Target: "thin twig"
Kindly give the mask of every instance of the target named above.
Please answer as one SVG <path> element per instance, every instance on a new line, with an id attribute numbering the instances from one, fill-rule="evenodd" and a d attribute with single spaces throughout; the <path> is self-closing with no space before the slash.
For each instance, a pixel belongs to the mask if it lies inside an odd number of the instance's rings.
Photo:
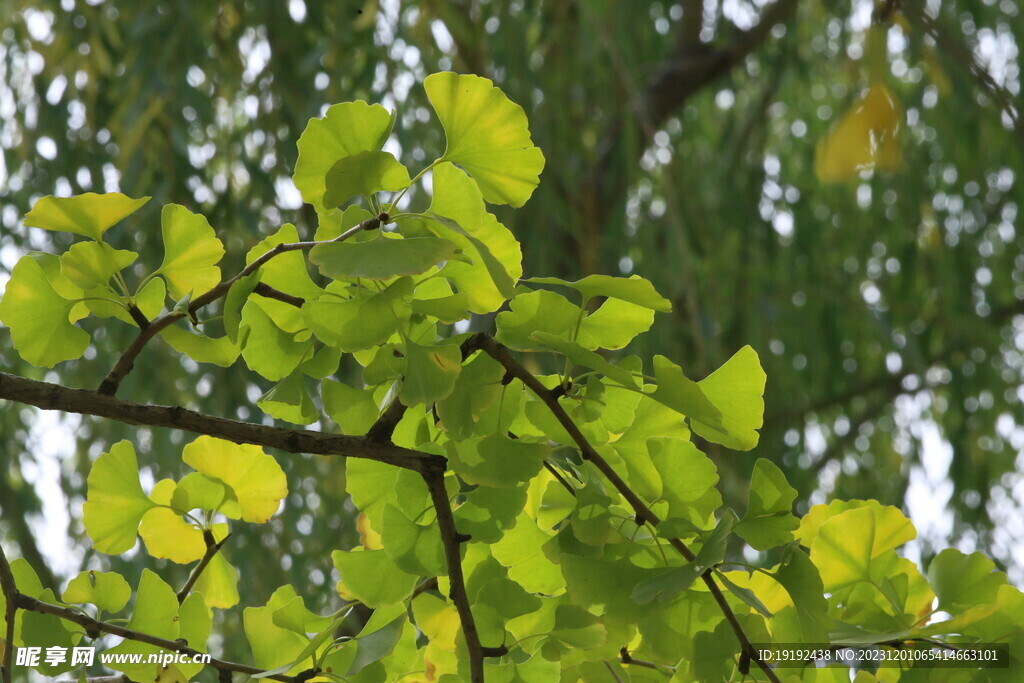
<path id="1" fill-rule="evenodd" d="M 222 282 L 207 292 L 199 296 L 190 303 L 187 311 L 171 311 L 161 316 L 140 331 L 135 339 L 122 354 L 114 366 L 101 383 L 98 389 L 100 393 L 113 396 L 121 383 L 134 366 L 135 360 L 151 339 L 161 331 L 177 321 L 193 315 L 202 308 L 226 295 L 234 283 L 255 272 L 273 258 L 281 254 L 293 251 L 306 250 L 322 244 L 341 242 L 364 230 L 378 229 L 385 222 L 380 216 L 366 220 L 331 240 L 298 242 L 278 244 L 257 258 L 234 276 Z M 388 217 L 382 214 L 384 220 Z"/>
<path id="2" fill-rule="evenodd" d="M 6 631 L 5 635 L 4 652 L 2 662 L 2 683 L 12 683 L 12 666 L 14 647 L 14 633 L 18 593 L 16 583 L 9 563 L 1 545 L 0 547 L 0 587 L 4 596 L 6 605 L 5 610 Z"/>
<path id="3" fill-rule="evenodd" d="M 208 565 L 230 536 L 230 533 L 218 542 L 214 540 L 213 532 L 206 528 L 203 532 L 204 541 L 206 545 L 206 550 L 203 557 L 192 571 L 184 584 L 177 594 L 177 599 L 179 604 L 183 603 L 199 578 Z"/>
<path id="4" fill-rule="evenodd" d="M 237 443 L 253 444 L 297 454 L 305 453 L 332 456 L 345 456 L 369 459 L 416 471 L 446 462 L 443 457 L 393 445 L 372 442 L 365 438 L 299 429 L 284 429 L 208 415 L 176 406 L 147 405 L 126 401 L 94 391 L 68 388 L 0 372 L 0 399 L 7 399 L 45 409 L 109 418 L 127 424 L 170 428 L 216 437 Z"/>
<path id="5" fill-rule="evenodd" d="M 49 614 L 80 625 L 89 633 L 103 632 L 130 640 L 150 644 L 171 651 L 193 656 L 202 656 L 204 659 L 207 654 L 186 645 L 181 641 L 173 641 L 157 637 L 118 625 L 94 619 L 80 612 L 64 607 L 41 601 L 16 592 L 15 601 L 19 608 L 43 614 Z M 264 673 L 263 669 L 211 657 L 208 665 L 218 670 L 234 671 L 247 674 L 251 676 Z M 276 674 L 265 677 L 287 683 L 296 683 L 298 677 L 281 674 Z"/>
<path id="6" fill-rule="evenodd" d="M 547 388 L 511 355 L 509 349 L 484 333 L 477 333 L 466 342 L 467 347 L 482 349 L 520 380 L 541 399 L 577 445 L 584 459 L 589 461 L 607 478 L 632 507 L 636 516 L 638 525 L 646 521 L 656 527 L 661 521 L 601 455 L 593 447 Z M 780 683 L 780 679 L 771 668 L 759 655 L 746 634 L 709 569 L 702 574 L 702 578 L 740 643 L 742 653 L 758 664 L 770 681 Z M 667 538 L 669 544 L 691 563 L 696 557 L 683 541 L 677 538 Z"/>
<path id="7" fill-rule="evenodd" d="M 264 297 L 278 300 L 295 307 L 300 308 L 304 305 L 305 299 L 285 293 L 261 282 L 254 287 L 254 293 Z"/>

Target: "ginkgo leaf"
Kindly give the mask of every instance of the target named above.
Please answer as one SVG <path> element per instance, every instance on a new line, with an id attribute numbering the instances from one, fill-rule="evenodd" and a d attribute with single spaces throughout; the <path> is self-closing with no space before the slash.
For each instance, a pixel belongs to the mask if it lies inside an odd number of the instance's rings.
<path id="1" fill-rule="evenodd" d="M 522 275 L 522 253 L 520 244 L 509 230 L 487 211 L 483 196 L 477 184 L 462 170 L 450 163 L 441 163 L 433 169 L 433 192 L 429 215 L 418 219 L 407 219 L 398 221 L 404 232 L 406 224 L 422 221 L 425 230 L 455 242 L 465 255 L 469 255 L 472 263 L 451 259 L 444 268 L 442 273 L 470 298 L 470 310 L 479 313 L 491 312 L 514 295 L 514 284 Z"/>
<path id="2" fill-rule="evenodd" d="M 213 608 L 228 609 L 239 603 L 239 596 L 237 586 L 239 575 L 238 570 L 228 562 L 222 551 L 215 554 L 199 578 L 194 587 L 194 592 L 202 594 L 208 606 Z"/>
<path id="3" fill-rule="evenodd" d="M 10 329 L 14 347 L 25 361 L 38 367 L 52 367 L 60 362 L 81 357 L 89 344 L 90 337 L 85 331 L 73 325 L 68 321 L 76 302 L 64 299 L 55 291 L 39 263 L 29 254 L 20 259 L 13 269 L 0 305 L 0 321 Z"/>
<path id="4" fill-rule="evenodd" d="M 201 436 L 184 447 L 182 455 L 184 461 L 197 470 L 224 483 L 232 489 L 240 507 L 240 516 L 244 521 L 260 523 L 266 522 L 277 511 L 280 502 L 287 494 L 287 483 L 285 475 L 274 458 L 266 454 L 257 446 L 236 444 L 209 436 Z"/>
<path id="5" fill-rule="evenodd" d="M 374 551 L 333 551 L 332 556 L 333 563 L 340 573 L 339 592 L 347 593 L 372 608 L 382 607 L 404 600 L 412 591 L 417 578 L 407 573 L 397 566 L 384 550 Z"/>
<path id="6" fill-rule="evenodd" d="M 478 76 L 443 72 L 430 75 L 423 81 L 426 93 L 445 131 L 447 146 L 441 160 L 459 164 L 476 180 L 486 201 L 493 204 L 509 204 L 517 208 L 527 201 L 538 184 L 545 162 L 543 154 L 531 141 L 526 113 L 489 80 Z"/>
<path id="7" fill-rule="evenodd" d="M 893 550 L 900 545 L 915 538 L 917 533 L 913 526 L 899 510 L 890 506 L 871 505 L 847 510 L 836 515 L 822 525 L 812 543 L 810 557 L 819 570 L 826 591 L 831 592 L 860 581 L 877 582 L 891 573 L 899 559 Z"/>
<path id="8" fill-rule="evenodd" d="M 170 560 L 179 564 L 186 564 L 198 560 L 204 555 L 206 547 L 202 531 L 192 524 L 185 521 L 179 513 L 168 507 L 156 507 L 144 513 L 138 531 L 146 545 L 147 551 L 152 557 Z"/>
<path id="9" fill-rule="evenodd" d="M 395 277 L 422 273 L 451 256 L 457 250 L 457 245 L 447 239 L 432 237 L 388 238 L 381 235 L 377 239 L 361 242 L 343 242 L 318 245 L 310 251 L 309 261 L 316 265 L 324 276 L 332 278 L 365 278 L 375 280 L 387 280 Z"/>
<path id="10" fill-rule="evenodd" d="M 363 101 L 355 101 L 330 106 L 323 118 L 312 118 L 297 142 L 298 155 L 293 176 L 293 182 L 305 201 L 320 211 L 328 209 L 323 200 L 326 189 L 326 175 L 339 160 L 364 152 L 380 149 L 389 135 L 394 122 L 394 115 L 378 104 L 370 105 Z"/>
<path id="11" fill-rule="evenodd" d="M 135 543 L 139 524 L 142 518 L 155 504 L 143 493 L 139 479 L 139 469 L 133 444 L 121 440 L 94 462 L 88 478 L 88 490 L 87 499 L 83 507 L 83 522 L 96 550 L 108 554 L 120 554 L 132 548 Z"/>
<path id="12" fill-rule="evenodd" d="M 819 179 L 824 182 L 840 182 L 856 177 L 864 169 L 895 170 L 902 164 L 902 155 L 899 141 L 903 115 L 895 95 L 884 84 L 876 83 L 870 87 L 863 97 L 839 120 L 827 136 L 817 145 L 815 170 Z"/>
<path id="13" fill-rule="evenodd" d="M 397 191 L 407 188 L 410 183 L 409 171 L 388 152 L 370 150 L 343 158 L 336 162 L 327 173 L 325 180 L 326 189 L 323 200 L 324 205 L 329 208 L 338 207 L 355 196 L 368 196 L 380 191 Z"/>
<path id="14" fill-rule="evenodd" d="M 720 423 L 706 421 L 698 416 L 691 420 L 691 426 L 697 434 L 708 440 L 736 450 L 750 450 L 756 446 L 759 439 L 758 430 L 763 424 L 764 401 L 763 397 L 766 381 L 766 375 L 761 367 L 758 355 L 751 346 L 744 346 L 718 369 L 696 385 L 721 414 Z"/>
<path id="15" fill-rule="evenodd" d="M 793 539 L 793 532 L 799 525 L 799 520 L 791 514 L 792 505 L 797 496 L 797 491 L 790 486 L 781 470 L 769 460 L 760 457 L 755 465 L 751 480 L 748 506 L 744 516 L 736 526 L 735 533 L 746 540 L 756 550 L 765 550 L 785 544 Z"/>
<path id="16" fill-rule="evenodd" d="M 102 242 L 78 242 L 60 257 L 61 273 L 71 282 L 85 290 L 105 285 L 113 275 L 133 263 L 138 256 L 135 252 L 116 249 Z"/>
<path id="17" fill-rule="evenodd" d="M 175 325 L 171 325 L 161 331 L 161 337 L 177 352 L 187 356 L 196 362 L 213 364 L 222 367 L 228 367 L 233 364 L 240 354 L 239 348 L 227 336 L 215 338 L 200 334 L 195 334 Z"/>
<path id="18" fill-rule="evenodd" d="M 131 588 L 125 579 L 119 574 L 112 572 L 104 572 L 89 570 L 80 573 L 70 581 L 61 598 L 65 603 L 88 603 L 96 605 L 100 610 L 115 613 L 124 608 L 131 595 Z"/>
<path id="19" fill-rule="evenodd" d="M 39 227 L 47 230 L 68 232 L 88 237 L 97 241 L 101 240 L 106 230 L 136 211 L 149 201 L 150 197 L 134 199 L 119 193 L 98 194 L 94 193 L 85 193 L 74 197 L 62 198 L 47 196 L 38 200 L 31 211 L 25 215 L 24 224 L 28 227 Z"/>
<path id="20" fill-rule="evenodd" d="M 205 217 L 177 204 L 164 205 L 161 215 L 161 227 L 165 256 L 159 272 L 166 278 L 169 292 L 174 299 L 180 299 L 191 293 L 193 297 L 203 294 L 217 285 L 220 279 L 220 270 L 216 265 L 224 255 L 224 247 Z"/>
<path id="21" fill-rule="evenodd" d="M 668 312 L 672 310 L 671 302 L 658 293 L 651 282 L 637 275 L 633 275 L 627 278 L 595 274 L 583 278 L 574 282 L 552 277 L 541 277 L 527 278 L 526 282 L 569 287 L 578 291 L 586 299 L 597 297 L 606 297 L 616 299 L 661 312 Z"/>
<path id="22" fill-rule="evenodd" d="M 429 404 L 446 397 L 453 389 L 462 367 L 462 358 L 460 348 L 455 345 L 422 345 L 409 340 L 406 345 L 406 355 L 407 364 L 404 381 L 399 395 L 404 405 L 411 406 L 421 403 Z"/>

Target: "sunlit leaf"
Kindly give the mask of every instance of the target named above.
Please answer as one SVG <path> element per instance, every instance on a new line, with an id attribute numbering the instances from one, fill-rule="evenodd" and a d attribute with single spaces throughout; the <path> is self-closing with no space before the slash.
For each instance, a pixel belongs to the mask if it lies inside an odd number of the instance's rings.
<path id="1" fill-rule="evenodd" d="M 135 544 L 139 523 L 148 510 L 154 507 L 154 503 L 143 493 L 139 479 L 139 469 L 133 444 L 121 440 L 94 462 L 88 478 L 88 496 L 83 508 L 83 522 L 96 550 L 109 554 L 119 554 L 131 549 Z"/>
<path id="2" fill-rule="evenodd" d="M 51 367 L 63 361 L 79 358 L 89 345 L 90 337 L 85 331 L 73 325 L 68 321 L 76 302 L 64 299 L 54 290 L 41 267 L 30 254 L 20 259 L 13 269 L 0 304 L 0 321 L 9 328 L 15 349 L 26 362 L 39 367 Z"/>
<path id="3" fill-rule="evenodd" d="M 224 247 L 205 217 L 176 204 L 164 205 L 161 215 L 161 229 L 164 247 L 164 259 L 159 271 L 166 279 L 169 292 L 174 299 L 180 299 L 190 293 L 195 297 L 204 293 L 216 286 L 220 280 L 220 270 L 216 265 L 224 255 Z"/>
<path id="4" fill-rule="evenodd" d="M 495 204 L 509 204 L 518 208 L 526 202 L 539 182 L 538 177 L 544 167 L 544 156 L 531 140 L 525 112 L 488 79 L 473 75 L 461 75 L 446 72 L 429 75 L 424 82 L 426 92 L 445 130 L 447 145 L 442 160 L 459 164 L 477 181 L 486 201 Z"/>
<path id="5" fill-rule="evenodd" d="M 237 444 L 207 436 L 201 436 L 184 447 L 182 457 L 185 462 L 197 470 L 226 484 L 233 492 L 240 506 L 240 517 L 246 522 L 264 523 L 277 511 L 280 502 L 287 494 L 287 483 L 284 473 L 274 458 L 266 454 L 257 446 Z"/>
<path id="6" fill-rule="evenodd" d="M 116 613 L 125 607 L 131 595 L 131 588 L 125 579 L 119 574 L 112 572 L 104 572 L 90 570 L 81 572 L 70 581 L 61 598 L 66 603 L 90 603 L 107 612 Z"/>
<path id="7" fill-rule="evenodd" d="M 326 174 L 325 183 L 326 190 L 323 199 L 324 205 L 329 208 L 337 207 L 353 197 L 370 195 L 380 191 L 396 191 L 409 187 L 410 179 L 407 169 L 394 158 L 390 153 L 381 151 L 365 151 L 338 160 Z"/>
<path id="8" fill-rule="evenodd" d="M 149 201 L 149 197 L 133 199 L 119 193 L 98 194 L 94 193 L 86 193 L 72 197 L 62 198 L 47 196 L 38 200 L 31 211 L 25 215 L 24 224 L 28 227 L 37 227 L 53 231 L 63 231 L 85 236 L 95 240 L 101 240 L 106 230 L 136 211 Z"/>
<path id="9" fill-rule="evenodd" d="M 116 249 L 102 242 L 80 242 L 71 246 L 69 250 L 60 257 L 61 273 L 77 286 L 86 289 L 106 285 L 112 276 L 134 262 L 139 255 L 135 252 Z"/>
<path id="10" fill-rule="evenodd" d="M 326 186 L 326 175 L 339 160 L 364 152 L 381 149 L 390 132 L 394 121 L 393 115 L 380 105 L 370 105 L 362 101 L 355 101 L 330 106 L 323 118 L 312 118 L 297 142 L 298 155 L 293 176 L 293 182 L 302 195 L 304 201 L 312 205 L 319 211 L 330 209 L 323 202 Z"/>

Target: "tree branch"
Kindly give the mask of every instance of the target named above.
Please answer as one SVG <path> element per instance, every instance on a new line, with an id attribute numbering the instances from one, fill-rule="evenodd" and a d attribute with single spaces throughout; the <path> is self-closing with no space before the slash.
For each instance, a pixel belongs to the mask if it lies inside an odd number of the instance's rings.
<path id="1" fill-rule="evenodd" d="M 193 315 L 202 308 L 226 295 L 235 282 L 255 272 L 274 257 L 287 252 L 310 249 L 321 244 L 341 242 L 364 230 L 374 230 L 386 223 L 389 217 L 385 213 L 380 216 L 369 219 L 351 228 L 332 240 L 299 242 L 278 244 L 260 256 L 234 276 L 220 283 L 212 289 L 193 300 L 189 306 L 187 313 L 171 311 L 161 316 L 145 327 L 141 328 L 139 334 L 122 354 L 115 365 L 101 383 L 98 390 L 101 394 L 113 396 L 128 373 L 133 369 L 135 360 L 149 341 L 161 331 L 179 320 Z"/>
<path id="2" fill-rule="evenodd" d="M 461 564 L 461 542 L 467 538 L 460 535 L 456 527 L 444 481 L 444 470 L 435 470 L 421 473 L 428 488 L 433 506 L 435 510 L 449 573 L 450 597 L 456 607 L 469 654 L 471 683 L 484 683 L 484 673 L 483 664 L 486 657 L 498 657 L 508 653 L 504 645 L 496 648 L 486 648 L 481 645 L 470 605 Z"/>
<path id="3" fill-rule="evenodd" d="M 20 593 L 16 593 L 15 602 L 18 608 L 55 616 L 82 626 L 88 632 L 103 632 L 130 640 L 150 644 L 171 651 L 193 656 L 206 656 L 207 654 L 188 646 L 183 645 L 181 641 L 173 641 L 160 638 L 115 624 L 96 620 L 80 612 L 64 607 L 41 601 Z M 240 672 L 251 676 L 264 673 L 264 670 L 242 664 L 211 657 L 208 665 L 220 671 Z M 296 683 L 298 677 L 281 674 L 276 674 L 265 677 L 287 683 Z"/>
<path id="4" fill-rule="evenodd" d="M 5 620 L 6 626 L 3 658 L 0 667 L 2 683 L 12 683 L 12 664 L 14 649 L 14 632 L 18 592 L 12 570 L 2 546 L 0 546 L 0 588 L 5 599 Z"/>
<path id="5" fill-rule="evenodd" d="M 382 413 L 374 424 L 370 427 L 365 436 L 367 440 L 377 443 L 391 443 L 394 431 L 400 421 L 405 414 L 407 408 L 396 396 L 389 405 L 387 409 Z"/>
<path id="6" fill-rule="evenodd" d="M 511 355 L 509 349 L 484 333 L 477 333 L 466 342 L 466 346 L 471 349 L 480 348 L 497 361 L 509 372 L 524 383 L 549 409 L 576 444 L 585 460 L 589 461 L 605 476 L 632 507 L 636 516 L 638 525 L 648 521 L 655 528 L 661 521 L 597 451 L 593 447 L 548 389 Z M 759 665 L 771 682 L 780 683 L 779 679 L 772 668 L 761 658 L 744 631 L 709 569 L 703 573 L 701 577 L 730 625 L 741 646 L 742 654 Z M 695 555 L 680 538 L 667 538 L 668 543 L 687 560 L 693 562 Z"/>
<path id="7" fill-rule="evenodd" d="M 212 531 L 205 529 L 203 533 L 204 541 L 206 545 L 206 552 L 194 569 L 193 569 L 185 583 L 177 594 L 177 598 L 179 605 L 183 603 L 199 578 L 210 562 L 228 539 L 230 535 L 224 537 L 220 542 L 215 542 Z"/>
<path id="8" fill-rule="evenodd" d="M 252 444 L 298 454 L 302 453 L 363 458 L 421 472 L 446 467 L 443 457 L 393 445 L 372 442 L 364 437 L 330 434 L 301 429 L 283 429 L 208 415 L 176 406 L 147 405 L 126 401 L 94 391 L 68 388 L 0 372 L 0 398 L 35 406 L 39 408 L 108 418 L 127 424 L 169 428 L 217 437 L 236 443 Z"/>

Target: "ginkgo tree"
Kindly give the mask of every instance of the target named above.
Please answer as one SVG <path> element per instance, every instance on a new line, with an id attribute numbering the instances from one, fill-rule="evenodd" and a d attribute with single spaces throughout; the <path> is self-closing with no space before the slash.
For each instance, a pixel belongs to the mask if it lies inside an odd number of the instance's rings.
<path id="1" fill-rule="evenodd" d="M 118 226 L 147 201 L 113 193 L 39 199 L 24 225 L 81 236 L 64 254 L 29 252 L 15 265 L 0 305 L 0 316 L 20 357 L 44 369 L 83 356 L 99 326 L 125 324 L 139 330 L 98 388 L 81 389 L 0 373 L 0 399 L 196 435 L 182 450 L 181 476 L 143 487 L 133 443 L 115 443 L 92 464 L 82 517 L 97 552 L 126 553 L 141 539 L 149 556 L 194 567 L 178 590 L 147 568 L 135 586 L 116 573 L 90 569 L 72 579 L 58 599 L 25 560 L 0 556 L 4 682 L 12 680 L 17 647 L 69 647 L 119 636 L 118 654 L 206 653 L 215 610 L 240 610 L 252 655 L 248 663 L 211 659 L 222 681 L 236 674 L 285 681 L 847 681 L 852 673 L 846 663 L 816 670 L 811 654 L 783 669 L 765 650 L 772 644 L 803 645 L 823 662 L 842 645 L 878 645 L 881 652 L 919 653 L 883 668 L 859 661 L 856 681 L 1016 680 L 1024 653 L 1024 596 L 983 556 L 946 549 L 923 571 L 896 551 L 916 533 L 900 510 L 866 499 L 815 506 L 801 520 L 791 513 L 796 494 L 777 465 L 761 458 L 754 467 L 746 509 L 724 509 L 715 464 L 700 451 L 694 437 L 743 453 L 757 446 L 766 378 L 753 348 L 742 348 L 712 375 L 695 382 L 671 358 L 636 358 L 624 349 L 671 305 L 642 277 L 524 278 L 520 246 L 487 205 L 523 206 L 538 183 L 545 157 L 532 143 L 524 111 L 485 78 L 439 72 L 423 83 L 446 135 L 445 153 L 414 175 L 383 148 L 396 121 L 393 112 L 364 102 L 339 103 L 311 122 L 299 141 L 293 182 L 320 218 L 312 237 L 287 224 L 251 248 L 241 271 L 226 277 L 218 266 L 226 250 L 205 217 L 171 204 L 160 215 L 163 262 L 137 265 L 137 253 L 118 248 Z M 277 457 L 331 457 L 359 514 L 360 544 L 336 549 L 337 612 L 321 615 L 307 609 L 302 586 L 281 586 L 260 605 L 239 606 L 239 569 L 229 562 L 232 525 L 267 523 L 287 498 L 288 483 Z M 115 395 L 141 352 L 164 353 L 154 339 L 197 363 L 244 364 L 271 387 L 256 403 L 269 419 L 245 423 L 171 406 L 137 404 Z M 155 664 L 145 659 L 108 665 L 136 682 L 201 677 L 203 663 Z M 35 669 L 46 676 L 95 674 L 67 662 L 39 662 Z M 493 331 L 468 332 L 460 322 L 495 311 Z M 975 660 L 982 647 L 1008 644 L 997 662 Z M 755 565 L 732 560 L 741 543 L 762 561 Z M 934 668 L 936 652 L 960 668 Z M 429 192 L 406 192 L 429 177 Z"/>

